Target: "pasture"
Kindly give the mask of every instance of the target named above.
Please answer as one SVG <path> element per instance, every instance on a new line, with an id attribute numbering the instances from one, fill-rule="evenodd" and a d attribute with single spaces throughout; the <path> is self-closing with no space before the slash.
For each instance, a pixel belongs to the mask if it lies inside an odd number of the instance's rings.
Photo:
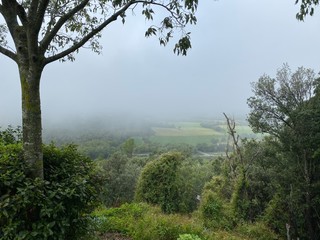
<path id="1" fill-rule="evenodd" d="M 228 136 L 227 129 L 227 125 L 222 123 L 220 120 L 214 123 L 212 128 L 203 127 L 200 121 L 187 121 L 185 122 L 170 122 L 170 127 L 152 127 L 154 134 L 150 139 L 151 141 L 163 144 L 177 144 L 184 143 L 189 144 L 194 146 L 205 143 L 208 144 L 222 143 L 226 143 Z M 248 125 L 243 124 L 236 124 L 236 130 L 237 134 L 241 137 L 253 137 L 255 136 Z"/>

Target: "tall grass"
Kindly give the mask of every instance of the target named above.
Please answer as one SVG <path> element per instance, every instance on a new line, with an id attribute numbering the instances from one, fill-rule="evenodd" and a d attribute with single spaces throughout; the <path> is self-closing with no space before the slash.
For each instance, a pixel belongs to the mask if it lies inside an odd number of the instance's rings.
<path id="1" fill-rule="evenodd" d="M 130 237 L 133 240 L 176 240 L 182 235 L 191 235 L 199 237 L 202 240 L 254 240 L 258 239 L 267 240 L 273 240 L 278 239 L 271 231 L 262 224 L 261 223 L 240 225 L 235 229 L 228 231 L 218 228 L 212 229 L 204 227 L 201 219 L 197 213 L 187 215 L 175 214 L 163 214 L 160 208 L 155 206 L 151 206 L 144 203 L 134 203 L 130 204 L 125 204 L 118 208 L 105 209 L 105 208 L 98 209 L 92 214 L 93 224 L 96 228 L 96 232 L 102 235 L 106 233 L 114 232 L 123 234 Z"/>

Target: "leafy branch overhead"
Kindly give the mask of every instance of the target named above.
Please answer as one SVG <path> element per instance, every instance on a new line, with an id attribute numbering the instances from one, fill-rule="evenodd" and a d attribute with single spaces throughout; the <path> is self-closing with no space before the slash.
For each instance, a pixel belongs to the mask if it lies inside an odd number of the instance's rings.
<path id="1" fill-rule="evenodd" d="M 315 9 L 316 6 L 319 5 L 319 0 L 296 0 L 295 3 L 298 4 L 300 3 L 300 11 L 296 14 L 296 18 L 302 22 L 307 15 L 313 16 Z"/>
<path id="2" fill-rule="evenodd" d="M 91 49 L 95 52 L 100 53 L 102 48 L 98 40 L 101 36 L 101 31 L 111 23 L 120 18 L 125 24 L 126 14 L 130 9 L 133 14 L 142 9 L 142 14 L 148 20 L 153 20 L 153 16 L 161 11 L 166 13 L 164 19 L 160 22 L 153 25 L 146 31 L 145 36 L 150 36 L 155 35 L 159 37 L 160 44 L 165 46 L 173 36 L 174 32 L 181 34 L 178 41 L 175 45 L 174 52 L 186 56 L 187 50 L 191 48 L 190 37 L 190 33 L 184 30 L 188 24 L 196 24 L 197 20 L 195 14 L 198 4 L 198 0 L 89 0 L 45 0 L 41 1 L 37 0 L 2 0 L 0 3 L 0 13 L 3 17 L 5 22 L 4 24 L 0 22 L 0 52 L 16 61 L 17 61 L 17 54 L 20 44 L 18 40 L 24 35 L 28 40 L 28 52 L 30 53 L 30 46 L 34 54 L 44 56 L 44 65 L 57 60 L 74 60 L 74 54 L 78 52 L 81 47 L 87 47 Z M 15 46 L 9 46 L 7 40 L 8 32 L 13 36 Z M 16 52 L 12 49 L 17 49 Z"/>

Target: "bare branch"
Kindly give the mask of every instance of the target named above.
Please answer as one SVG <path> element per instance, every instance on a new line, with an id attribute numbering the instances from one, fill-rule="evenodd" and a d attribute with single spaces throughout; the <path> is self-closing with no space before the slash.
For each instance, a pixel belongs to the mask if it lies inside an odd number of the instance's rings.
<path id="1" fill-rule="evenodd" d="M 17 62 L 17 57 L 15 53 L 5 48 L 0 46 L 0 53 L 1 53 L 6 56 L 10 58 L 16 62 Z"/>
<path id="2" fill-rule="evenodd" d="M 230 120 L 230 119 L 224 112 L 223 114 L 227 121 L 228 132 L 231 137 L 232 137 L 234 149 L 235 152 L 239 158 L 241 165 L 244 166 L 244 159 L 242 154 L 241 149 L 238 143 L 239 141 L 239 135 L 236 135 L 235 126 L 235 122 Z"/>

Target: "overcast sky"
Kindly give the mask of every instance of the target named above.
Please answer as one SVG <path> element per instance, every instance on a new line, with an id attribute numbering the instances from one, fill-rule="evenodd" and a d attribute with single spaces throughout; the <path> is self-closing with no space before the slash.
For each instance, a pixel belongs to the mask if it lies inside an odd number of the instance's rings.
<path id="1" fill-rule="evenodd" d="M 250 83 L 256 81 L 265 73 L 275 77 L 276 70 L 284 63 L 288 63 L 293 71 L 300 66 L 311 68 L 319 73 L 320 31 L 320 10 L 316 9 L 315 16 L 309 17 L 303 22 L 296 21 L 295 15 L 300 7 L 294 4 L 295 0 L 200 0 L 197 16 L 198 24 L 190 29 L 192 33 L 192 48 L 187 57 L 175 56 L 172 51 L 173 43 L 165 48 L 159 45 L 157 38 L 144 38 L 144 32 L 151 23 L 145 21 L 138 11 L 134 17 L 129 15 L 124 26 L 120 21 L 103 30 L 103 55 L 97 55 L 86 49 L 81 50 L 74 63 L 52 63 L 45 68 L 41 84 L 42 110 L 44 125 L 75 117 L 82 119 L 91 116 L 132 113 L 145 116 L 202 116 L 221 117 L 223 112 L 233 115 L 243 115 L 248 113 L 246 99 L 252 95 Z M 20 88 L 17 68 L 12 61 L 0 54 L 0 124 L 19 123 L 21 117 Z"/>

